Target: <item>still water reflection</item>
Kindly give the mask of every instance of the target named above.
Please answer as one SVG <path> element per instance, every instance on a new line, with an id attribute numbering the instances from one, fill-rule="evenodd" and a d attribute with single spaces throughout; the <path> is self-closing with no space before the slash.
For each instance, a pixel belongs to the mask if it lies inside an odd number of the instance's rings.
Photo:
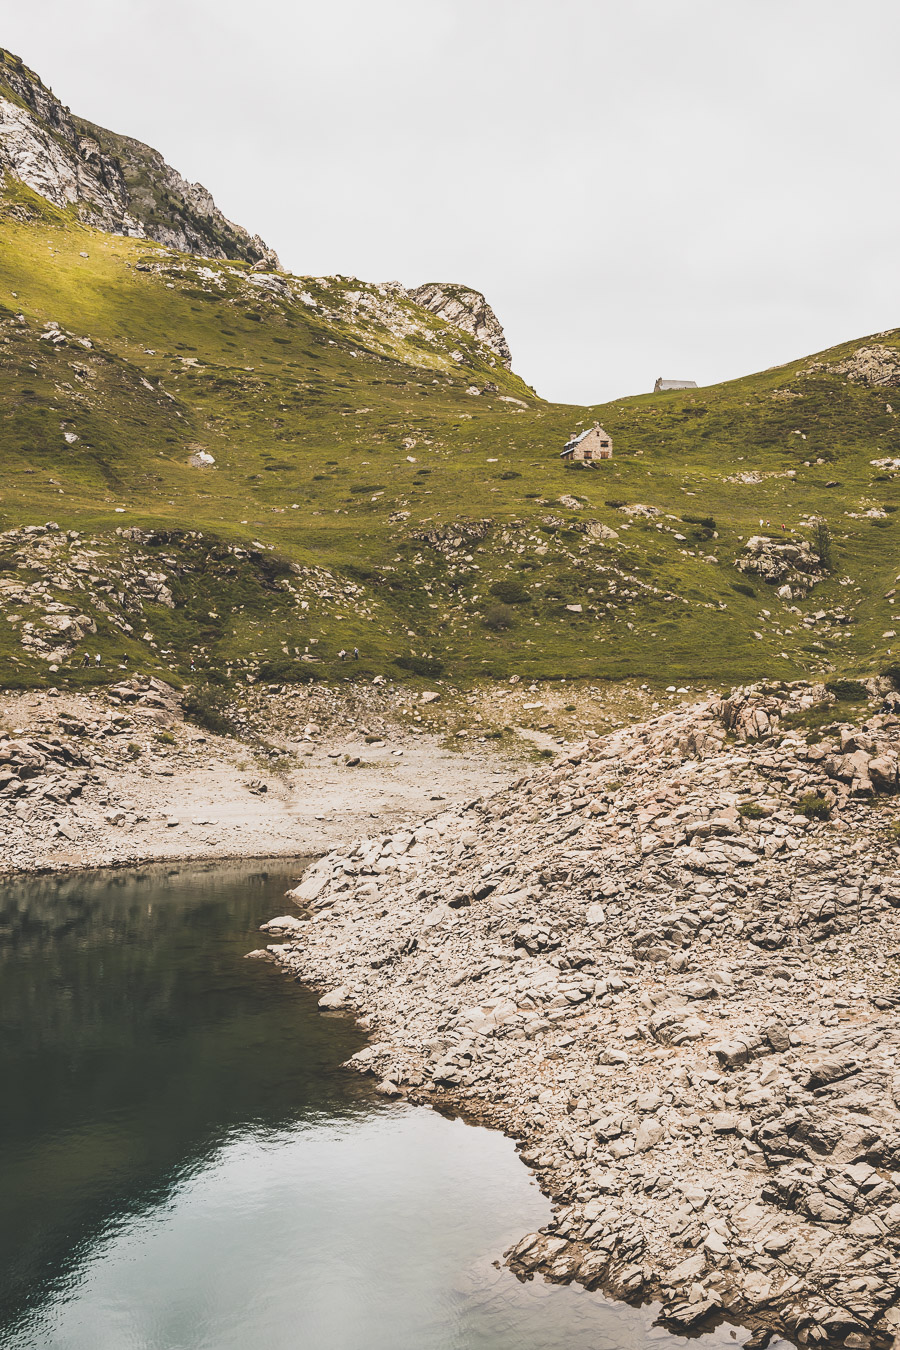
<path id="1" fill-rule="evenodd" d="M 566 1350 L 682 1343 L 652 1327 L 652 1313 L 606 1303 L 578 1290 L 517 1281 L 492 1263 L 509 1241 L 548 1219 L 549 1209 L 502 1136 L 374 1097 L 368 1084 L 337 1066 L 363 1042 L 348 1020 L 318 1015 L 313 997 L 265 964 L 241 960 L 299 869 L 279 863 L 188 865 L 7 883 L 0 890 L 0 1338 L 4 1350 Z M 731 1345 L 731 1333 L 723 1329 L 706 1341 Z"/>

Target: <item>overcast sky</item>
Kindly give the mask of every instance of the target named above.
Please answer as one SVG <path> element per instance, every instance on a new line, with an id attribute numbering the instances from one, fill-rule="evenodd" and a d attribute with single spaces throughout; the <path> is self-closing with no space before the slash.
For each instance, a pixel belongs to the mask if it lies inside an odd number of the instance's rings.
<path id="1" fill-rule="evenodd" d="M 355 275 L 369 280 L 460 281 L 484 291 L 507 331 L 515 369 L 546 398 L 587 403 L 649 389 L 658 375 L 712 383 L 900 324 L 897 259 L 900 8 L 896 0 L 496 0 L 82 0 L 0 0 L 0 43 L 18 53 L 73 111 L 154 145 L 184 174 L 207 185 L 226 214 L 265 238 L 295 273 Z"/>

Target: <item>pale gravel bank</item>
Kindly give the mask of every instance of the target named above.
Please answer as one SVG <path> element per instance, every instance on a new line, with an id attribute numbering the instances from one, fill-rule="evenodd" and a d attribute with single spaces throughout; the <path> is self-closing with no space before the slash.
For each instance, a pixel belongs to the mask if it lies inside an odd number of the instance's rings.
<path id="1" fill-rule="evenodd" d="M 311 724 L 307 705 L 293 718 L 290 700 L 281 700 L 277 737 L 240 739 L 213 734 L 183 719 L 178 695 L 163 683 L 123 677 L 119 684 L 96 694 L 7 693 L 0 695 L 0 871 L 7 873 L 125 865 L 165 860 L 299 856 L 323 853 L 373 829 L 396 827 L 444 802 L 458 804 L 495 790 L 518 771 L 512 753 L 474 746 L 463 751 L 443 749 L 440 736 L 379 716 L 377 737 L 362 730 L 374 719 L 346 715 L 337 699 L 331 715 Z"/>

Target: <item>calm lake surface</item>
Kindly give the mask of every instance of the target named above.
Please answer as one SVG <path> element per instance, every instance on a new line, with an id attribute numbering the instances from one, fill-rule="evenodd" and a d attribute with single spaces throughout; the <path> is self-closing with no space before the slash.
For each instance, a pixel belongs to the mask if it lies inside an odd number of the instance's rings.
<path id="1" fill-rule="evenodd" d="M 318 1014 L 313 996 L 265 963 L 242 960 L 245 951 L 264 943 L 257 924 L 284 909 L 281 896 L 303 865 L 274 864 L 189 864 L 18 881 L 0 886 L 0 1339 L 3 1350 L 544 1350 L 691 1344 L 654 1328 L 652 1309 L 634 1310 L 573 1288 L 521 1282 L 492 1264 L 511 1241 L 548 1220 L 550 1209 L 503 1136 L 421 1109 L 386 1103 L 339 1064 L 365 1042 L 348 1019 Z M 734 1344 L 734 1333 L 724 1328 L 700 1341 L 703 1347 Z"/>

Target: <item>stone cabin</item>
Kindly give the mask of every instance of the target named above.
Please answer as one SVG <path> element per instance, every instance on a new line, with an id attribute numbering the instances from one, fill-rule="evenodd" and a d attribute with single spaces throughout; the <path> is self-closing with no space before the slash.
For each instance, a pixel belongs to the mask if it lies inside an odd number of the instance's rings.
<path id="1" fill-rule="evenodd" d="M 695 381 L 687 380 L 670 380 L 658 378 L 655 383 L 653 392 L 656 393 L 670 391 L 670 390 L 693 389 L 698 387 Z"/>
<path id="2" fill-rule="evenodd" d="M 613 458 L 612 439 L 596 422 L 594 426 L 582 432 L 568 441 L 559 456 L 568 461 L 590 462 L 596 460 L 606 460 Z"/>

